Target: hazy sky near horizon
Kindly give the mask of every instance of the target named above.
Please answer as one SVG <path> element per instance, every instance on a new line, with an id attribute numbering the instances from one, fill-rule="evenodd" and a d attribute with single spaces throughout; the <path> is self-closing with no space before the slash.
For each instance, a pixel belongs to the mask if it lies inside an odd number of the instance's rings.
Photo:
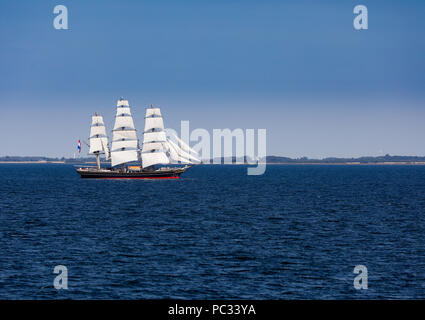
<path id="1" fill-rule="evenodd" d="M 241 0 L 119 1 L 82 0 L 44 1 L 0 1 L 0 136 L 0 156 L 15 155 L 73 156 L 78 139 L 88 140 L 91 115 L 96 111 L 104 116 L 108 131 L 112 129 L 116 101 L 121 95 L 129 99 L 139 133 L 143 130 L 145 107 L 152 103 L 161 107 L 166 126 L 179 130 L 180 120 L 190 120 L 190 129 L 201 128 L 267 128 L 267 154 L 294 157 L 306 156 L 313 158 L 392 154 L 425 156 L 425 1 L 403 0 L 386 1 L 382 0 L 262 1 Z M 357 31 L 353 28 L 353 8 L 360 3 L 366 5 L 369 12 L 369 30 Z M 53 29 L 53 8 L 58 4 L 67 5 L 69 30 Z"/>

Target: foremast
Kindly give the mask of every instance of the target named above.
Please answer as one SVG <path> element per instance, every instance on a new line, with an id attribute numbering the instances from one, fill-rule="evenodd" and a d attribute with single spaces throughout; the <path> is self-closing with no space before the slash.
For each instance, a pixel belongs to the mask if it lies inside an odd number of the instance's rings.
<path id="1" fill-rule="evenodd" d="M 95 116 L 92 116 L 92 122 L 90 131 L 89 144 L 89 154 L 93 154 L 97 156 L 96 157 L 97 168 L 100 169 L 100 155 L 105 154 L 107 160 L 109 159 L 109 155 L 108 138 L 107 138 L 105 125 L 102 116 L 95 114 Z"/>

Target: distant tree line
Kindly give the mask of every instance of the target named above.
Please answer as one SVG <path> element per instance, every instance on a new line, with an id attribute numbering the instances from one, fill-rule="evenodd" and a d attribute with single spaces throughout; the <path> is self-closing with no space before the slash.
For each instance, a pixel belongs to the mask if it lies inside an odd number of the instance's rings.
<path id="1" fill-rule="evenodd" d="M 354 162 L 363 163 L 397 162 L 425 162 L 425 156 L 392 156 L 388 154 L 384 156 L 367 156 L 356 158 L 344 158 L 330 157 L 322 159 L 309 159 L 308 157 L 292 158 L 280 156 L 267 156 L 265 160 L 268 163 L 307 163 L 350 163 Z M 38 156 L 2 156 L 0 159 L 1 162 L 38 161 L 63 161 L 66 163 L 77 163 L 94 161 L 93 157 L 70 158 L 60 157 L 53 158 Z M 246 157 L 240 158 L 233 157 L 231 158 L 222 158 L 215 161 L 215 162 L 226 163 L 232 162 L 233 163 L 254 163 L 256 162 Z M 264 162 L 264 158 L 259 160 L 260 162 Z M 206 163 L 209 161 L 204 161 L 202 162 Z"/>

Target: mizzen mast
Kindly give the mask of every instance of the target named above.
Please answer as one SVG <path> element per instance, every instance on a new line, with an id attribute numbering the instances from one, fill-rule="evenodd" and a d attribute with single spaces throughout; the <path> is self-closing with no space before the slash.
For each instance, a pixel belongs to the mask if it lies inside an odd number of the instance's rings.
<path id="1" fill-rule="evenodd" d="M 160 108 L 154 108 L 151 104 L 151 107 L 146 109 L 145 124 L 143 145 L 141 154 L 142 160 L 142 164 L 143 168 L 153 167 L 157 164 L 166 164 L 170 163 L 169 159 L 166 154 L 163 143 L 167 142 L 166 141 L 166 132 L 165 134 L 163 119 L 161 113 Z"/>

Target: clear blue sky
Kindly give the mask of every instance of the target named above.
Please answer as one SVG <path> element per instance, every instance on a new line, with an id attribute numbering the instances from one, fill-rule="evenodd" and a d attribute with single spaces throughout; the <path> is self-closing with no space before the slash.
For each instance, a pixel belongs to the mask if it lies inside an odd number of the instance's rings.
<path id="1" fill-rule="evenodd" d="M 46 1 L 8 1 L 0 0 L 0 137 L 0 155 L 26 155 L 73 156 L 78 138 L 87 140 L 91 115 L 96 111 L 104 115 L 108 130 L 112 129 L 116 99 L 123 96 L 130 100 L 139 132 L 143 129 L 144 108 L 151 103 L 162 107 L 166 126 L 178 129 L 180 120 L 190 120 L 192 128 L 266 128 L 268 135 L 268 154 L 295 157 L 355 156 L 384 154 L 425 155 L 425 1 L 402 0 L 388 1 L 371 0 L 297 1 L 202 0 L 156 1 L 91 1 L 76 0 Z M 353 27 L 353 7 L 360 3 L 369 8 L 369 30 L 356 32 Z M 69 30 L 54 30 L 53 25 L 53 7 L 59 4 L 67 5 L 69 12 Z"/>

